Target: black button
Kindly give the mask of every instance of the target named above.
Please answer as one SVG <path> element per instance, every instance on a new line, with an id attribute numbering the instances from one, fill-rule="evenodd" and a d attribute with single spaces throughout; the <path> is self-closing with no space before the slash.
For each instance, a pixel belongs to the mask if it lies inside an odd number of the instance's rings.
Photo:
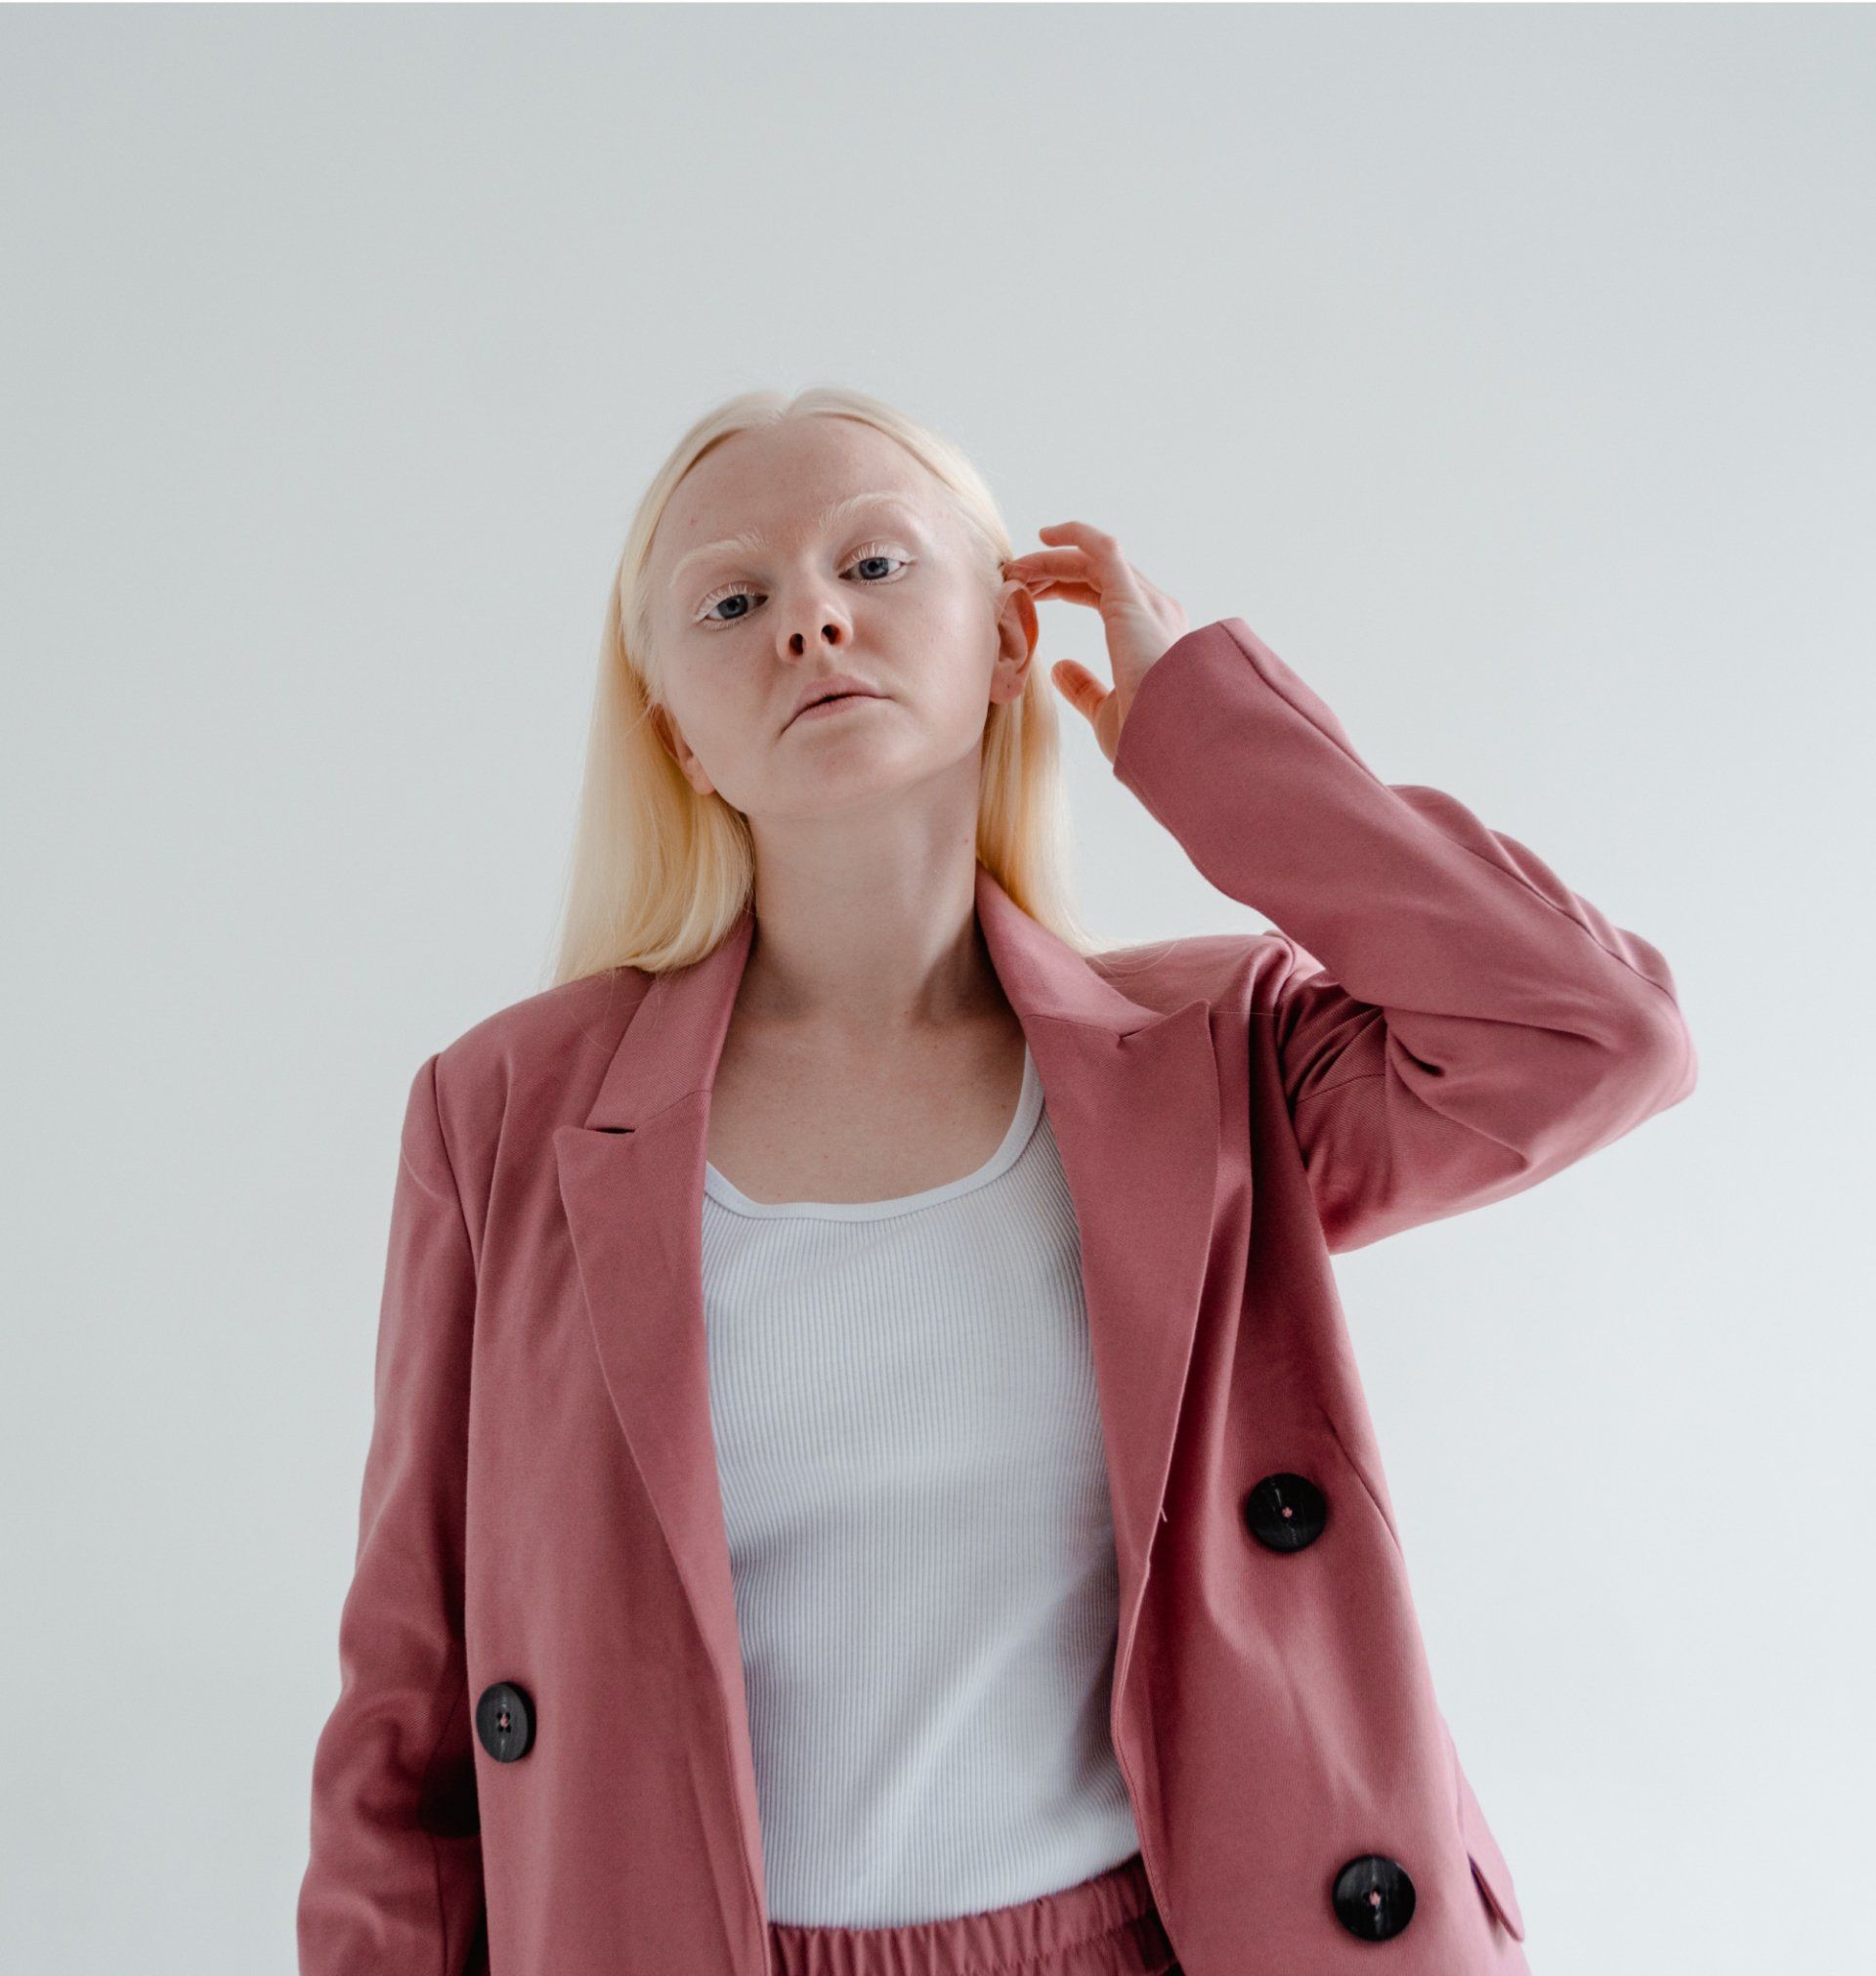
<path id="1" fill-rule="evenodd" d="M 1244 1500 L 1243 1511 L 1246 1524 L 1258 1542 L 1275 1551 L 1297 1551 L 1313 1542 L 1321 1533 L 1327 1522 L 1327 1502 L 1318 1487 L 1305 1477 L 1284 1471 L 1261 1478 Z"/>
<path id="2" fill-rule="evenodd" d="M 1331 1895 L 1339 1921 L 1352 1934 L 1364 1940 L 1383 1941 L 1403 1931 L 1413 1916 L 1416 1900 L 1413 1882 L 1399 1863 L 1384 1855 L 1372 1854 L 1353 1858 L 1339 1870 Z"/>
<path id="3" fill-rule="evenodd" d="M 525 1755 L 533 1742 L 533 1705 L 524 1691 L 509 1682 L 497 1682 L 485 1690 L 476 1704 L 476 1725 L 478 1737 L 487 1752 L 498 1762 L 513 1762 Z"/>

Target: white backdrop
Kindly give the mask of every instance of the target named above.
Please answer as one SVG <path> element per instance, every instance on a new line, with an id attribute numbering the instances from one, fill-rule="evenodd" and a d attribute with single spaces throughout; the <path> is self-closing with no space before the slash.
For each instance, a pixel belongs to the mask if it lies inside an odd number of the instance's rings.
<path id="1" fill-rule="evenodd" d="M 288 1973 L 315 1737 L 335 1697 L 398 1127 L 414 1067 L 472 1022 L 543 985 L 607 580 L 642 483 L 691 417 L 733 390 L 841 381 L 894 400 L 959 440 L 996 487 L 1020 549 L 1046 521 L 1091 520 L 1202 622 L 1241 615 L 1329 702 L 1383 778 L 1445 788 L 1669 957 L 1702 1059 L 1691 1099 L 1528 1195 L 1396 1238 L 1339 1263 L 1442 1704 L 1517 1879 L 1538 1976 L 1847 1967 L 1869 1948 L 1871 1555 L 1869 1024 L 1876 22 L 1867 8 L 9 8 L 0 18 L 0 234 L 8 996 L 6 1783 L 0 1790 L 0 1964 L 34 1976 Z M 1252 927 L 1123 788 L 1071 713 L 1081 877 L 1089 918 L 1116 941 Z M 1106 663 L 1091 615 L 1045 604 L 1042 658 Z"/>

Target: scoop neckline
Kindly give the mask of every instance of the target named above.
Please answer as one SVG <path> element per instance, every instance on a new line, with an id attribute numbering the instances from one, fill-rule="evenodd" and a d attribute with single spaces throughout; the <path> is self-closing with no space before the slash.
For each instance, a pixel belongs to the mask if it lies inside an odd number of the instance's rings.
<path id="1" fill-rule="evenodd" d="M 877 1220 L 929 1208 L 990 1183 L 1012 1166 L 1031 1138 L 1044 1107 L 1044 1092 L 1026 1040 L 1021 1086 L 1013 1115 L 996 1151 L 972 1173 L 917 1192 L 869 1202 L 831 1202 L 808 1200 L 763 1203 L 746 1195 L 706 1158 L 704 1170 L 705 1194 L 728 1210 L 751 1218 L 790 1218 L 852 1221 Z"/>

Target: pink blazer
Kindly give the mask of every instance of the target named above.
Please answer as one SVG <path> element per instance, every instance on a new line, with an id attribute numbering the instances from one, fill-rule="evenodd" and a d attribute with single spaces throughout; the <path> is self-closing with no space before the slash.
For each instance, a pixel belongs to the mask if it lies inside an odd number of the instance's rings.
<path id="1" fill-rule="evenodd" d="M 1336 1290 L 1330 1256 L 1522 1191 L 1689 1095 L 1697 1063 L 1663 955 L 1574 893 L 1538 858 L 1434 788 L 1381 783 L 1321 699 L 1235 617 L 1186 632 L 1148 672 L 1125 722 L 1114 769 L 1215 884 L 1285 930 L 1193 937 L 1082 958 L 1019 909 L 980 864 L 975 904 L 990 957 L 1031 1047 L 1075 1208 L 1116 1531 L 1119 1602 L 1110 1724 L 1153 1889 L 1185 1976 L 1465 1976 L 1527 1969 L 1515 1887 L 1436 1703 L 1387 1486 Z M 340 1692 L 313 1753 L 311 1849 L 296 1912 L 302 1976 L 768 1976 L 758 1809 L 707 1390 L 699 1239 L 710 1086 L 754 924 L 749 914 L 703 963 L 657 978 L 625 967 L 531 996 L 478 1023 L 421 1064 L 408 1095 L 392 1215 L 355 1572 L 339 1620 Z"/>

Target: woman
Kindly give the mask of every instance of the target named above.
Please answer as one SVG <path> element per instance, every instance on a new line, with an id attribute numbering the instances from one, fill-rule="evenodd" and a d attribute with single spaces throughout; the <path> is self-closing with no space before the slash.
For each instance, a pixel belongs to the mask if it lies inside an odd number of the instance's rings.
<path id="1" fill-rule="evenodd" d="M 1664 959 L 1439 791 L 1379 782 L 1323 702 L 1238 618 L 1198 628 L 1095 528 L 1064 522 L 1014 557 L 986 489 L 952 447 L 874 400 L 827 390 L 737 399 L 688 433 L 645 497 L 615 581 L 558 978 L 428 1058 L 410 1088 L 394 1207 L 356 1572 L 340 1623 L 342 1690 L 315 1753 L 312 1850 L 298 1908 L 304 1976 L 491 1968 L 495 1976 L 1136 1976 L 1524 1970 L 1516 1894 L 1432 1694 L 1394 1519 L 1336 1294 L 1329 1255 L 1520 1191 L 1688 1095 L 1696 1062 Z M 1033 662 L 1042 596 L 1099 613 L 1113 684 L 1067 661 L 1049 673 L 1125 783 L 1215 883 L 1281 930 L 1095 951 L 1063 907 L 1053 709 Z"/>

